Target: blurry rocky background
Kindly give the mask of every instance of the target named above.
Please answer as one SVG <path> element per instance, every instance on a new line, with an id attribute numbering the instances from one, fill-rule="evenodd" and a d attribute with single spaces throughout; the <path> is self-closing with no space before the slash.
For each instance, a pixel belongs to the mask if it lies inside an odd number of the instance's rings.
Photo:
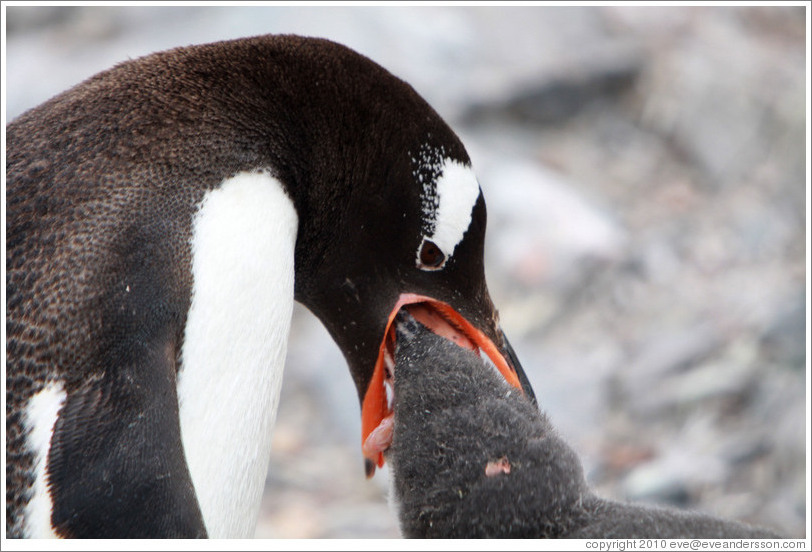
<path id="1" fill-rule="evenodd" d="M 9 7 L 6 16 L 7 118 L 117 62 L 169 47 L 265 33 L 295 33 L 332 38 L 362 52 L 412 84 L 461 134 L 476 167 L 489 209 L 489 236 L 486 249 L 489 284 L 503 322 L 544 410 L 582 458 L 589 481 L 603 496 L 674 505 L 761 524 L 798 538 L 806 533 L 806 337 L 805 14 L 801 7 L 375 7 Z M 272 460 L 257 537 L 398 537 L 397 521 L 386 505 L 387 471 L 367 482 L 361 465 L 359 404 L 342 357 L 314 317 L 300 307 L 295 314 Z"/>

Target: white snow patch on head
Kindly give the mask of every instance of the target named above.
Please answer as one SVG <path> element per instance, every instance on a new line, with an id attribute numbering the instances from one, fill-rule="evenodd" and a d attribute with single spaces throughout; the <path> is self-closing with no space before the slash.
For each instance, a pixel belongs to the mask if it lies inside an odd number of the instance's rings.
<path id="1" fill-rule="evenodd" d="M 462 240 L 471 223 L 473 208 L 480 194 L 480 188 L 475 175 L 471 167 L 451 159 L 445 158 L 442 165 L 441 172 L 436 181 L 436 189 L 433 203 L 436 207 L 433 216 L 433 232 L 423 238 L 432 241 L 438 246 L 447 259 L 452 256 L 456 247 Z"/>

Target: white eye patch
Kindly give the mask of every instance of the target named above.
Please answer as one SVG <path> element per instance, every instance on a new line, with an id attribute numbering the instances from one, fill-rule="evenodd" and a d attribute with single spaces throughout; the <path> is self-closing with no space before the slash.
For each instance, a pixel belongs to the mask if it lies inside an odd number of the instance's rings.
<path id="1" fill-rule="evenodd" d="M 481 192 L 475 175 L 470 166 L 443 156 L 443 150 L 430 151 L 425 146 L 421 151 L 421 162 L 414 174 L 423 187 L 421 196 L 422 214 L 424 235 L 417 249 L 416 262 L 418 267 L 425 270 L 437 270 L 442 268 L 462 240 L 472 221 L 472 212 Z M 425 260 L 424 244 L 427 240 L 437 246 L 444 256 L 443 262 L 436 265 L 429 265 L 421 261 L 421 251 Z"/>

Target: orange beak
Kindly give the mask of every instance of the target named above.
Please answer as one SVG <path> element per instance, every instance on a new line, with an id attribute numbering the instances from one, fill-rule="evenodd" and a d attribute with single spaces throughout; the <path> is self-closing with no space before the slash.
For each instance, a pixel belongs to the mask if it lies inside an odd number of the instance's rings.
<path id="1" fill-rule="evenodd" d="M 374 475 L 375 467 L 382 467 L 384 463 L 384 456 L 382 451 L 369 452 L 368 440 L 370 436 L 386 419 L 391 417 L 393 413 L 388 404 L 385 386 L 386 373 L 385 362 L 386 356 L 393 350 L 395 338 L 392 324 L 397 314 L 402 307 L 410 305 L 410 313 L 420 322 L 436 333 L 451 340 L 459 345 L 487 355 L 508 383 L 521 390 L 521 385 L 515 370 L 488 336 L 474 326 L 448 304 L 422 295 L 404 293 L 399 296 L 398 300 L 389 315 L 371 380 L 362 403 L 362 443 L 366 460 L 367 477 Z"/>

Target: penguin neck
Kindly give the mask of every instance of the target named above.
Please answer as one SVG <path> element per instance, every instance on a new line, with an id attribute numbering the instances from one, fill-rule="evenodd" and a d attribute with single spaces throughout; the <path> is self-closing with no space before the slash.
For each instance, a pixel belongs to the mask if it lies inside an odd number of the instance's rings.
<path id="1" fill-rule="evenodd" d="M 281 184 L 267 171 L 238 173 L 204 195 L 194 219 L 191 243 L 193 288 L 181 355 L 182 366 L 178 375 L 179 416 L 185 456 L 209 537 L 251 537 L 255 527 L 270 456 L 272 429 L 275 421 L 293 305 L 294 255 L 298 223 L 296 210 Z"/>

